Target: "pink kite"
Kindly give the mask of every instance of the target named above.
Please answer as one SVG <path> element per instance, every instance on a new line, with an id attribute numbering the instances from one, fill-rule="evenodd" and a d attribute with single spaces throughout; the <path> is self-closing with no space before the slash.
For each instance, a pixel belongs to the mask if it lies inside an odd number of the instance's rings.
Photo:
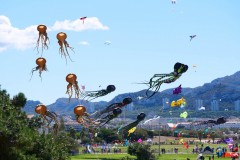
<path id="1" fill-rule="evenodd" d="M 84 24 L 84 20 L 88 17 L 82 17 L 79 19 L 83 21 L 83 25 Z"/>
<path id="2" fill-rule="evenodd" d="M 85 85 L 83 85 L 81 86 L 82 90 L 85 90 Z"/>

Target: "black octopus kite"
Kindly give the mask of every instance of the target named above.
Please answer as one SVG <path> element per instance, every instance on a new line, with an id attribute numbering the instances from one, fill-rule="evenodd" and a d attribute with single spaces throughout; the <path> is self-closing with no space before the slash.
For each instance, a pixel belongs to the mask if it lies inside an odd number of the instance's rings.
<path id="1" fill-rule="evenodd" d="M 168 74 L 156 74 L 151 78 L 149 82 L 142 84 L 147 84 L 149 87 L 146 92 L 146 96 L 149 98 L 156 94 L 159 90 L 162 84 L 165 83 L 171 83 L 175 81 L 179 78 L 181 77 L 182 73 L 184 73 L 188 70 L 188 66 L 184 64 L 177 62 L 174 66 L 174 71 Z M 149 96 L 149 91 L 153 91 L 153 94 L 152 92 Z"/>
<path id="2" fill-rule="evenodd" d="M 118 129 L 118 133 L 126 133 L 127 132 L 134 127 L 135 127 L 143 120 L 145 120 L 143 119 L 147 116 L 146 115 L 145 113 L 141 113 L 137 116 L 137 120 L 123 127 Z"/>
<path id="3" fill-rule="evenodd" d="M 114 85 L 108 85 L 106 89 L 104 89 L 96 91 L 86 91 L 82 93 L 81 92 L 81 96 L 83 99 L 87 97 L 88 102 L 89 101 L 99 97 L 104 96 L 114 91 L 116 90 L 114 89 L 116 89 Z"/>
<path id="4" fill-rule="evenodd" d="M 122 102 L 116 103 L 111 104 L 104 109 L 100 111 L 97 111 L 90 116 L 93 116 L 94 118 L 98 118 L 102 115 L 106 113 L 112 112 L 115 108 L 121 108 L 131 103 L 132 103 L 132 99 L 129 97 L 125 98 L 124 98 Z"/>

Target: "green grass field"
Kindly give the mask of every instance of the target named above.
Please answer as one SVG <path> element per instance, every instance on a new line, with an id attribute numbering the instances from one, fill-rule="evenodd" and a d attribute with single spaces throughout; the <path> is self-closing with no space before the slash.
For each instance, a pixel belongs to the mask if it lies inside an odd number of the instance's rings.
<path id="1" fill-rule="evenodd" d="M 158 145 L 152 145 L 152 147 L 151 147 L 155 152 L 155 154 L 158 160 L 175 160 L 173 159 L 180 160 L 185 160 L 188 158 L 190 158 L 190 160 L 196 160 L 196 157 L 199 155 L 197 154 L 192 154 L 192 150 L 195 145 L 189 145 L 191 146 L 187 149 L 182 145 L 161 145 L 160 148 L 165 148 L 167 153 L 167 154 L 160 155 L 160 158 L 158 155 Z M 95 150 L 99 153 L 95 154 L 82 154 L 82 152 L 81 151 L 85 148 L 79 148 L 80 150 L 80 155 L 74 156 L 71 157 L 72 160 L 122 160 L 124 157 L 125 159 L 124 160 L 127 160 L 126 156 L 133 159 L 135 158 L 136 160 L 136 157 L 128 155 L 127 152 L 127 147 L 119 147 L 117 148 L 121 148 L 122 153 L 120 154 L 112 153 L 112 150 L 108 155 L 107 153 L 101 154 L 101 148 L 95 148 Z M 209 147 L 217 149 L 216 148 L 219 146 L 228 148 L 229 147 L 225 144 L 210 144 L 209 143 Z M 231 158 L 222 158 L 224 157 L 217 158 L 216 154 L 214 154 L 216 160 L 231 160 Z M 179 152 L 179 154 L 172 153 L 171 150 L 173 148 L 178 148 Z M 209 156 L 205 155 L 205 160 L 209 160 Z M 204 146 L 205 148 L 208 144 L 204 144 Z M 201 145 L 199 144 L 198 146 L 200 147 Z M 167 152 L 170 151 L 169 153 Z"/>
<path id="2" fill-rule="evenodd" d="M 73 156 L 72 155 L 71 160 L 127 160 L 126 156 L 129 156 L 127 157 L 132 158 L 131 160 L 135 159 L 136 160 L 136 157 L 128 155 L 129 154 L 81 154 L 83 155 Z M 160 155 L 160 158 L 157 153 L 156 155 L 157 159 L 160 160 L 172 160 L 176 159 L 177 160 L 186 160 L 188 157 L 191 160 L 196 160 L 197 154 L 166 154 Z M 222 158 L 224 157 L 217 158 L 216 155 L 214 155 L 216 160 L 231 160 L 231 158 Z M 209 160 L 209 156 L 205 156 L 205 160 Z M 126 159 L 123 159 L 124 158 Z"/>
<path id="3" fill-rule="evenodd" d="M 125 157 L 128 156 L 130 158 L 135 158 L 135 156 L 131 156 L 127 154 L 81 154 L 83 155 L 73 156 L 72 155 L 71 160 L 120 160 Z"/>
<path id="4" fill-rule="evenodd" d="M 169 150 L 171 154 L 171 150 L 174 148 L 178 148 L 178 152 L 181 153 L 187 154 L 191 154 L 193 149 L 195 145 L 191 144 L 187 150 L 184 146 L 184 145 L 180 144 L 182 145 L 160 145 L 160 149 L 163 148 L 167 149 L 166 150 L 166 152 L 167 154 Z M 215 148 L 215 149 L 219 146 L 228 148 L 227 144 L 208 144 L 204 144 L 204 147 L 203 148 L 207 146 L 208 145 L 209 145 L 210 148 Z M 151 148 L 152 149 L 156 152 L 154 153 L 158 153 L 159 147 L 158 145 L 152 145 Z M 117 147 L 121 149 L 121 153 L 127 153 L 127 147 L 118 146 L 120 147 Z M 101 153 L 101 148 L 93 148 L 99 153 Z M 81 154 L 82 152 L 82 150 L 86 148 L 83 147 L 82 147 L 79 148 Z M 200 145 L 202 144 L 198 144 L 198 147 L 202 146 Z M 111 149 L 111 153 L 113 152 Z"/>

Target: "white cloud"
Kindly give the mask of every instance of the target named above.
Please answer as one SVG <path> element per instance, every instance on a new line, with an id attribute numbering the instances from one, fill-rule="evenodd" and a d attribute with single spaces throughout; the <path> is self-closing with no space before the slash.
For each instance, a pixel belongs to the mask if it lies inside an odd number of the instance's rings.
<path id="1" fill-rule="evenodd" d="M 75 20 L 71 21 L 72 20 L 56 21 L 54 24 L 51 28 L 53 30 L 68 30 L 75 31 L 92 30 L 108 30 L 109 28 L 108 26 L 104 26 L 99 20 L 97 17 L 92 17 L 84 20 L 84 25 L 83 22 L 79 19 Z"/>
<path id="2" fill-rule="evenodd" d="M 9 48 L 13 48 L 22 50 L 35 47 L 38 36 L 37 25 L 28 26 L 28 27 L 21 29 L 12 26 L 11 22 L 9 18 L 3 15 L 0 15 L 0 52 L 2 52 L 8 49 Z M 110 28 L 109 27 L 102 24 L 97 17 L 92 17 L 85 19 L 84 23 L 79 19 L 71 21 L 72 20 L 56 21 L 53 26 L 48 27 L 48 32 L 52 31 L 61 30 L 79 31 L 88 30 L 107 30 Z M 89 43 L 87 42 L 83 42 L 79 44 L 85 45 L 89 45 Z"/>
<path id="3" fill-rule="evenodd" d="M 82 41 L 78 44 L 83 45 L 88 45 L 90 44 L 86 41 Z"/>
<path id="4" fill-rule="evenodd" d="M 37 26 L 30 26 L 24 29 L 22 29 L 16 28 L 12 26 L 10 21 L 8 17 L 1 15 L 0 16 L 0 52 L 1 52 L 9 48 L 14 48 L 22 50 L 27 48 L 31 48 L 34 47 L 36 39 L 37 32 L 36 29 Z"/>
<path id="5" fill-rule="evenodd" d="M 0 52 L 2 52 L 8 48 L 5 47 L 0 47 Z"/>

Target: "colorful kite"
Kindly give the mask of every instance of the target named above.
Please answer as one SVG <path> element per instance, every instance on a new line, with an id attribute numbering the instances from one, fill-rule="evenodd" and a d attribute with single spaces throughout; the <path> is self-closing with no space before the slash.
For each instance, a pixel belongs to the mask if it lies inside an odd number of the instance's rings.
<path id="1" fill-rule="evenodd" d="M 171 103 L 171 107 L 180 106 L 185 106 L 186 103 L 184 98 L 182 96 L 182 98 L 176 101 L 172 101 Z"/>
<path id="2" fill-rule="evenodd" d="M 32 74 L 33 76 L 33 72 L 37 71 L 38 69 L 39 71 L 39 75 L 41 79 L 42 79 L 41 75 L 43 71 L 47 71 L 46 60 L 45 58 L 39 57 L 41 58 L 37 58 L 36 61 L 37 67 L 33 68 L 32 70 Z M 31 77 L 32 79 L 32 76 Z"/>
<path id="3" fill-rule="evenodd" d="M 55 125 L 53 126 L 53 130 L 55 134 L 57 134 L 59 125 L 59 121 L 57 119 L 57 114 L 55 112 L 51 112 L 47 110 L 47 108 L 44 104 L 40 104 L 35 107 L 35 112 L 38 114 L 42 115 L 44 119 L 48 122 L 47 126 L 48 128 L 51 123 L 53 119 L 55 121 Z"/>
<path id="4" fill-rule="evenodd" d="M 180 114 L 180 118 L 187 118 L 188 114 L 186 111 Z"/>
<path id="5" fill-rule="evenodd" d="M 83 25 L 84 24 L 84 20 L 88 17 L 82 17 L 79 19 L 83 21 Z"/>
<path id="6" fill-rule="evenodd" d="M 66 64 L 67 62 L 67 55 L 71 61 L 72 61 L 70 56 L 68 52 L 68 49 L 66 48 L 70 48 L 74 53 L 72 46 L 71 48 L 70 46 L 66 40 L 67 36 L 67 34 L 63 32 L 59 32 L 61 33 L 58 33 L 56 37 L 57 37 L 60 48 L 59 47 L 59 52 L 61 55 L 61 56 L 65 55 L 64 56 L 66 60 Z"/>
<path id="7" fill-rule="evenodd" d="M 182 73 L 184 73 L 188 70 L 188 66 L 178 62 L 174 65 L 174 71 L 168 74 L 156 74 L 151 78 L 149 82 L 145 83 L 141 83 L 143 84 L 147 84 L 149 87 L 146 92 L 147 97 L 149 98 L 156 94 L 159 90 L 162 84 L 165 83 L 171 83 L 175 81 L 179 78 L 181 77 Z M 152 95 L 149 95 L 149 91 L 154 91 L 150 94 Z"/>
<path id="8" fill-rule="evenodd" d="M 136 128 L 137 127 L 134 127 L 129 130 L 128 131 L 128 137 L 131 133 L 135 132 Z"/>
<path id="9" fill-rule="evenodd" d="M 178 87 L 173 90 L 173 94 L 177 94 L 181 93 L 182 89 L 180 84 L 179 87 Z"/>
<path id="10" fill-rule="evenodd" d="M 71 98 L 73 93 L 73 88 L 75 91 L 75 98 L 79 98 L 80 90 L 78 85 L 77 76 L 75 74 L 71 73 L 66 76 L 66 81 L 68 82 L 66 94 L 70 95 L 69 96 L 69 102 Z"/>
<path id="11" fill-rule="evenodd" d="M 93 127 L 97 125 L 99 123 L 95 123 L 94 120 L 89 117 L 90 116 L 86 111 L 86 107 L 82 105 L 77 105 L 74 109 L 74 114 L 75 112 L 77 122 L 84 126 L 85 127 L 89 129 L 91 128 L 89 127 Z"/>
<path id="12" fill-rule="evenodd" d="M 43 53 L 43 49 L 48 49 L 47 40 L 49 43 L 49 39 L 47 33 L 47 27 L 44 25 L 38 25 L 37 29 L 39 33 L 39 34 L 36 46 L 38 52 L 39 52 L 38 47 L 39 49 L 39 43 L 43 44 L 42 45 L 42 51 Z"/>

